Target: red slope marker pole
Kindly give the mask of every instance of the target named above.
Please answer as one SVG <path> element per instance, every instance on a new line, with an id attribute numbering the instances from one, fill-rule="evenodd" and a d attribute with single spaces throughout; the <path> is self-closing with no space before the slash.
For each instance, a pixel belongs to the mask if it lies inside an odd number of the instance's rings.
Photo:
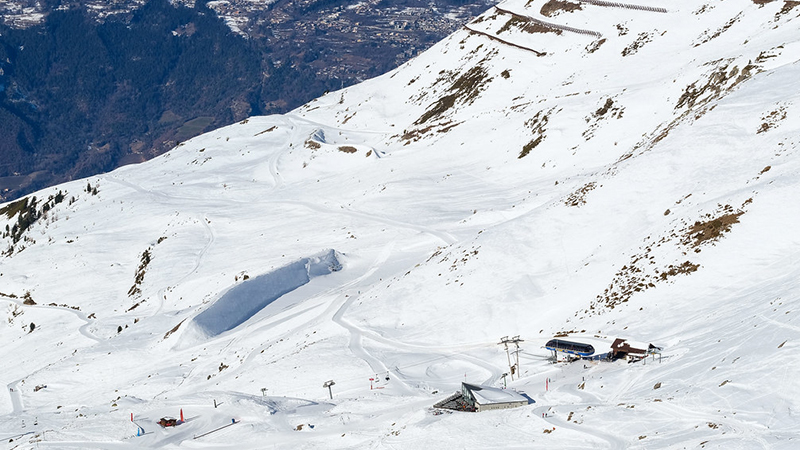
<path id="1" fill-rule="evenodd" d="M 184 410 L 180 409 L 180 418 L 181 422 L 185 422 L 184 417 L 183 411 Z"/>

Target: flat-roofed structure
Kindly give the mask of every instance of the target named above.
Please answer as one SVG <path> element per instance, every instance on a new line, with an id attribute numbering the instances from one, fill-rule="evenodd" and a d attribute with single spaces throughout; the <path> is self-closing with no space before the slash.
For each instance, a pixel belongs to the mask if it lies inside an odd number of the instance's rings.
<path id="1" fill-rule="evenodd" d="M 466 403 L 474 407 L 475 411 L 479 412 L 490 410 L 514 408 L 529 404 L 528 398 L 513 390 L 497 388 L 488 386 L 471 384 L 462 382 L 462 397 Z"/>
<path id="2" fill-rule="evenodd" d="M 458 411 L 479 412 L 491 410 L 515 408 L 529 404 L 532 400 L 516 391 L 508 389 L 503 389 L 489 386 L 472 384 L 462 382 L 461 390 L 434 405 L 434 408 L 448 409 Z"/>

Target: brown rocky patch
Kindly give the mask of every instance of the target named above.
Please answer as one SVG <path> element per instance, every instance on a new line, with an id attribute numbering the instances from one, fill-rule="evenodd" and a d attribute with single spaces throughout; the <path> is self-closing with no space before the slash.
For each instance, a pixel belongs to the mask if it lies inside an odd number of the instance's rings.
<path id="1" fill-rule="evenodd" d="M 553 17 L 563 12 L 569 13 L 575 11 L 583 9 L 580 3 L 574 3 L 569 1 L 555 0 L 550 0 L 542 6 L 540 13 L 544 16 L 549 17 Z"/>
<path id="2" fill-rule="evenodd" d="M 705 243 L 718 241 L 723 235 L 731 230 L 732 225 L 739 222 L 739 218 L 745 211 L 734 211 L 730 205 L 726 205 L 722 210 L 722 214 L 715 216 L 707 215 L 704 220 L 697 221 L 686 230 L 682 243 L 691 247 L 695 248 Z"/>

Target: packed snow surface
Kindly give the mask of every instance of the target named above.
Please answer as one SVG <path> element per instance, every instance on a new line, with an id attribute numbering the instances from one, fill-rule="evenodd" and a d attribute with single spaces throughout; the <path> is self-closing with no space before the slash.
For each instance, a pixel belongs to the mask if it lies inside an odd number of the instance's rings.
<path id="1" fill-rule="evenodd" d="M 390 74 L 326 95 L 284 116 L 255 117 L 184 142 L 156 160 L 37 192 L 35 197 L 0 206 L 0 305 L 6 317 L 1 327 L 0 440 L 6 448 L 489 448 L 796 449 L 800 444 L 800 353 L 800 105 L 800 7 L 796 1 L 644 0 L 637 2 L 508 0 Z M 638 362 L 553 362 L 544 345 L 550 338 L 576 335 L 622 338 L 663 347 L 661 356 Z M 480 413 L 437 413 L 431 406 L 459 389 L 462 382 L 499 387 L 519 357 L 507 387 L 536 401 L 520 408 Z M 163 429 L 157 420 L 182 414 L 184 421 Z M 517 337 L 521 348 L 499 346 L 503 337 Z"/>
<path id="2" fill-rule="evenodd" d="M 499 403 L 518 402 L 523 401 L 528 402 L 528 399 L 512 390 L 491 387 L 489 386 L 477 386 L 478 389 L 472 390 L 472 394 L 475 396 L 478 403 L 483 405 L 495 403 Z"/>

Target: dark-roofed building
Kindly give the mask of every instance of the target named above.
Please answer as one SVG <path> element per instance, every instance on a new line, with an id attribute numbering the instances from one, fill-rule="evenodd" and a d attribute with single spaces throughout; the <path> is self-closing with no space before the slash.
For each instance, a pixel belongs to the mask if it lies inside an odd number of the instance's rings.
<path id="1" fill-rule="evenodd" d="M 637 361 L 643 359 L 647 356 L 661 353 L 662 348 L 654 346 L 653 344 L 648 344 L 633 342 L 620 338 L 614 340 L 611 346 L 613 359 L 621 359 L 626 358 L 630 361 Z"/>

